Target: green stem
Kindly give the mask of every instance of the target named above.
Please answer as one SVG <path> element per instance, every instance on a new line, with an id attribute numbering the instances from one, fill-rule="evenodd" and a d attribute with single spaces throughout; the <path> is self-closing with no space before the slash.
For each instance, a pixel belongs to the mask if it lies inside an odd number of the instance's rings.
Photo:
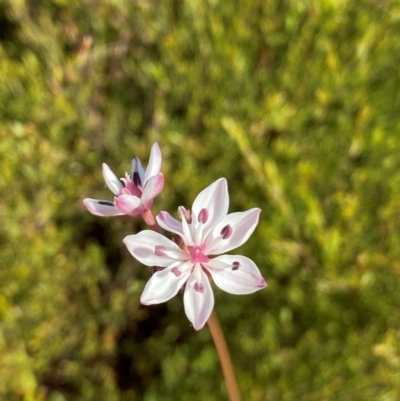
<path id="1" fill-rule="evenodd" d="M 213 311 L 207 323 L 211 333 L 217 352 L 219 357 L 229 396 L 230 401 L 241 401 L 239 390 L 235 376 L 234 370 L 229 353 L 223 332 L 218 319 L 213 309 Z"/>

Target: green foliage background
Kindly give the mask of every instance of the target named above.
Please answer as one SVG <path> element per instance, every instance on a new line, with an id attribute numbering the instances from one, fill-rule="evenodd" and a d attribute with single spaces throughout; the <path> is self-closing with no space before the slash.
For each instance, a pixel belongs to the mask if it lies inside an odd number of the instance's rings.
<path id="1" fill-rule="evenodd" d="M 7 401 L 137 401 L 186 401 L 227 399 L 219 363 L 207 328 L 195 333 L 184 315 L 180 296 L 161 306 L 140 307 L 139 298 L 149 273 L 127 253 L 121 238 L 144 228 L 141 221 L 124 218 L 103 219 L 89 214 L 82 205 L 83 197 L 110 198 L 101 174 L 101 162 L 105 162 L 120 176 L 130 169 L 130 159 L 137 154 L 145 163 L 154 140 L 161 145 L 166 186 L 153 209 L 175 211 L 180 204 L 189 207 L 199 191 L 223 175 L 229 180 L 232 212 L 257 206 L 263 209 L 261 221 L 253 237 L 236 252 L 253 258 L 267 280 L 270 287 L 251 296 L 236 297 L 216 289 L 216 310 L 227 336 L 244 401 L 400 400 L 400 108 L 400 5 L 399 1 L 205 0 L 116 0 L 46 1 L 0 0 L 0 399 Z"/>

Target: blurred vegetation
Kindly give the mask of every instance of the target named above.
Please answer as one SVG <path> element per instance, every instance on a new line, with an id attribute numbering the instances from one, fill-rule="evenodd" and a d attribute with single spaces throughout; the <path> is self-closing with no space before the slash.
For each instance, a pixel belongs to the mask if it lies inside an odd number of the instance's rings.
<path id="1" fill-rule="evenodd" d="M 152 142 L 158 141 L 162 149 L 166 188 L 156 201 L 153 209 L 175 211 L 180 204 L 189 208 L 197 193 L 222 175 L 229 179 L 232 212 L 261 206 L 263 217 L 253 237 L 236 252 L 253 258 L 268 281 L 269 288 L 251 296 L 237 297 L 216 290 L 216 310 L 227 336 L 244 401 L 400 400 L 400 75 L 400 2 L 387 0 L 335 1 L 276 0 L 200 1 L 44 0 L 0 0 L 0 399 L 7 401 L 157 401 L 227 400 L 220 367 L 208 330 L 194 332 L 183 313 L 181 296 L 157 307 L 140 307 L 139 298 L 149 273 L 126 252 L 121 238 L 144 228 L 141 221 L 124 217 L 105 219 L 90 215 L 81 204 L 84 197 L 111 198 L 100 171 L 104 161 L 121 177 L 130 168 L 130 159 L 136 154 L 146 163 Z"/>

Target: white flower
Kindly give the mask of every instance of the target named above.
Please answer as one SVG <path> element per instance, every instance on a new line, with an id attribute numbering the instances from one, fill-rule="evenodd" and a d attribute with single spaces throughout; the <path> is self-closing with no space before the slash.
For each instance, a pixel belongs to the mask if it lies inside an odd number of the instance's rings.
<path id="1" fill-rule="evenodd" d="M 140 215 L 151 208 L 153 200 L 162 190 L 164 185 L 164 176 L 160 171 L 162 158 L 160 149 L 157 143 L 154 143 L 151 150 L 149 161 L 146 171 L 142 168 L 140 160 L 136 157 L 132 159 L 131 176 L 126 173 L 125 177 L 120 180 L 116 177 L 107 164 L 103 163 L 102 168 L 103 176 L 108 187 L 115 194 L 114 201 L 100 200 L 87 198 L 83 201 L 86 207 L 92 214 L 100 216 L 115 216 L 125 214 L 135 216 Z"/>
<path id="2" fill-rule="evenodd" d="M 163 269 L 154 273 L 146 285 L 141 297 L 141 303 L 146 305 L 162 303 L 172 298 L 185 284 L 184 301 L 185 313 L 196 330 L 200 330 L 208 320 L 214 305 L 214 298 L 210 283 L 210 276 L 218 287 L 231 294 L 249 294 L 266 287 L 266 283 L 254 262 L 247 257 L 235 255 L 223 255 L 210 259 L 209 255 L 217 255 L 230 251 L 246 242 L 258 223 L 260 209 L 254 208 L 244 212 L 228 214 L 229 198 L 226 179 L 221 178 L 200 193 L 195 200 L 192 207 L 192 222 L 187 223 L 188 212 L 181 206 L 178 211 L 183 222 L 179 222 L 166 212 L 162 212 L 155 218 L 161 227 L 180 236 L 184 245 L 183 249 L 162 235 L 152 231 L 145 231 L 125 237 L 124 242 L 130 252 L 137 260 L 145 265 L 162 267 Z"/>

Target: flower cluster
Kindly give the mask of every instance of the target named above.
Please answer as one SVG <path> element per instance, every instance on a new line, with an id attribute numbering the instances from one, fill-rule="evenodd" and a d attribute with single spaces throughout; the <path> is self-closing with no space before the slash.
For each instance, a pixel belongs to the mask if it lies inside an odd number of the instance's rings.
<path id="1" fill-rule="evenodd" d="M 102 168 L 103 176 L 108 187 L 115 195 L 114 202 L 103 200 L 99 200 L 88 198 L 84 199 L 84 203 L 87 208 L 92 214 L 100 216 L 111 216 L 124 215 L 138 216 L 151 209 L 154 198 L 162 191 L 164 184 L 164 176 L 160 171 L 162 158 L 160 148 L 156 142 L 152 147 L 148 165 L 146 171 L 143 169 L 139 158 L 135 157 L 132 160 L 131 174 L 125 173 L 125 178 L 121 178 L 121 181 L 116 177 L 107 164 L 103 163 Z"/>
<path id="2" fill-rule="evenodd" d="M 159 227 L 176 235 L 180 239 L 177 244 L 158 232 L 147 230 L 125 237 L 123 241 L 132 255 L 144 265 L 157 268 L 145 287 L 140 299 L 142 304 L 148 305 L 166 302 L 177 294 L 179 290 L 184 289 L 184 303 L 185 313 L 195 329 L 199 330 L 204 326 L 211 314 L 214 304 L 214 298 L 211 286 L 211 281 L 226 292 L 239 295 L 252 293 L 266 287 L 266 283 L 255 263 L 247 257 L 238 255 L 221 255 L 234 249 L 246 242 L 258 224 L 260 209 L 254 208 L 247 211 L 228 214 L 229 200 L 227 182 L 225 178 L 221 178 L 202 191 L 196 198 L 190 211 L 181 206 L 177 209 L 180 221 L 172 217 L 168 212 L 162 211 L 155 217 Z M 115 195 L 114 202 L 89 199 L 83 200 L 87 208 L 93 214 L 104 216 L 112 216 L 126 214 L 134 216 L 141 215 L 150 210 L 154 197 L 160 193 L 164 184 L 164 176 L 160 173 L 161 161 L 161 153 L 158 145 L 154 143 L 146 172 L 142 168 L 138 157 L 132 160 L 132 173 L 119 181 L 107 166 L 103 163 L 103 175 L 107 185 Z"/>

